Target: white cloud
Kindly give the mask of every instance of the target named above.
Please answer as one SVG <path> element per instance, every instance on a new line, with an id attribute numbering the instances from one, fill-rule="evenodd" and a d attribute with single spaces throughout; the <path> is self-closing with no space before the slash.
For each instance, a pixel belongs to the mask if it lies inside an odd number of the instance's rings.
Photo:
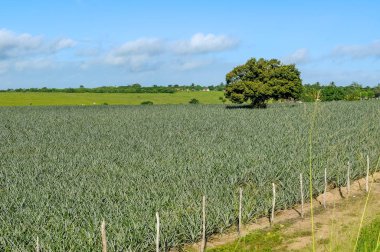
<path id="1" fill-rule="evenodd" d="M 297 50 L 291 54 L 283 58 L 283 62 L 287 64 L 300 64 L 308 62 L 310 59 L 309 52 L 307 49 L 303 48 Z"/>
<path id="2" fill-rule="evenodd" d="M 20 34 L 4 29 L 0 29 L 0 73 L 16 71 L 48 69 L 65 66 L 65 60 L 71 60 L 70 65 L 77 64 L 79 68 L 87 70 L 98 67 L 119 67 L 125 70 L 133 72 L 143 72 L 148 70 L 167 69 L 186 71 L 203 67 L 209 65 L 213 62 L 208 53 L 225 51 L 234 48 L 239 44 L 238 40 L 225 35 L 221 35 L 197 33 L 187 40 L 165 40 L 157 38 L 142 38 L 130 41 L 113 48 L 103 48 L 99 46 L 80 44 L 72 39 L 68 38 L 52 39 L 47 39 L 41 36 L 36 36 L 26 33 Z M 61 51 L 69 49 L 77 46 L 77 50 L 72 51 L 72 55 L 68 54 L 60 54 Z"/>
<path id="3" fill-rule="evenodd" d="M 0 58 L 5 58 L 18 56 L 30 53 L 36 50 L 40 50 L 40 48 L 43 44 L 42 38 L 38 36 L 33 36 L 29 34 L 25 33 L 19 35 L 4 29 L 0 29 Z"/>
<path id="4" fill-rule="evenodd" d="M 45 39 L 41 36 L 36 36 L 26 33 L 19 34 L 5 29 L 0 29 L 0 73 L 4 74 L 12 69 L 18 71 L 29 69 L 43 69 L 52 67 L 56 62 L 51 57 L 65 49 L 74 47 L 77 43 L 73 40 L 68 38 L 62 38 L 54 41 Z"/>
<path id="5" fill-rule="evenodd" d="M 344 57 L 359 58 L 376 57 L 380 57 L 380 40 L 377 40 L 370 43 L 362 45 L 342 45 L 335 48 L 332 52 L 332 56 L 337 57 Z"/>
<path id="6" fill-rule="evenodd" d="M 123 56 L 117 56 L 113 55 L 107 56 L 106 61 L 107 63 L 111 65 L 122 66 L 126 66 L 130 70 L 134 71 L 138 71 L 143 70 L 147 68 L 147 66 L 151 64 L 151 60 L 150 56 L 143 54 L 139 55 Z"/>
<path id="7" fill-rule="evenodd" d="M 44 40 L 42 36 L 35 36 L 25 33 L 21 34 L 17 34 L 11 31 L 4 29 L 0 29 L 0 59 L 4 59 L 22 57 L 37 55 L 41 55 L 52 54 L 60 51 L 64 49 L 73 47 L 77 44 L 74 40 L 67 38 L 63 38 L 52 42 Z"/>
<path id="8" fill-rule="evenodd" d="M 113 53 L 120 56 L 137 55 L 156 55 L 164 52 L 165 51 L 165 47 L 163 42 L 159 39 L 153 38 L 144 38 L 128 42 L 122 45 L 114 50 Z"/>
<path id="9" fill-rule="evenodd" d="M 232 38 L 225 35 L 220 35 L 208 34 L 198 33 L 193 35 L 189 41 L 181 41 L 175 42 L 173 46 L 173 50 L 177 53 L 182 54 L 198 54 L 214 52 L 218 52 L 228 50 L 234 48 L 238 45 L 238 41 Z"/>
<path id="10" fill-rule="evenodd" d="M 237 46 L 238 41 L 224 35 L 217 36 L 213 34 L 209 34 L 205 35 L 201 33 L 196 33 L 190 40 L 184 41 L 166 41 L 155 38 L 143 38 L 127 42 L 120 46 L 113 49 L 106 54 L 103 60 L 106 64 L 119 66 L 123 66 L 133 71 L 142 71 L 167 64 L 169 62 L 180 62 L 176 69 L 185 70 L 189 70 L 210 64 L 208 59 L 202 60 L 189 58 L 184 60 L 179 58 L 183 56 L 183 54 L 191 55 L 198 54 L 204 54 L 212 52 L 218 52 L 230 49 Z"/>
<path id="11" fill-rule="evenodd" d="M 57 51 L 64 50 L 62 49 L 72 48 L 76 46 L 77 42 L 71 39 L 67 38 L 63 38 L 58 40 L 52 44 L 52 50 Z"/>
<path id="12" fill-rule="evenodd" d="M 157 59 L 155 56 L 157 56 L 165 52 L 165 46 L 164 42 L 158 39 L 154 38 L 149 39 L 147 38 L 143 38 L 133 41 L 127 42 L 120 46 L 112 50 L 106 55 L 105 60 L 106 63 L 112 65 L 126 66 L 133 71 L 137 71 L 149 69 L 154 64 Z"/>

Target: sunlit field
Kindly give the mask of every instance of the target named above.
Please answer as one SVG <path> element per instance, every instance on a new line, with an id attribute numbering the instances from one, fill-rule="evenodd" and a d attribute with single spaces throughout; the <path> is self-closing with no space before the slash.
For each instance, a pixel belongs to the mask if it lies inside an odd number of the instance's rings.
<path id="1" fill-rule="evenodd" d="M 186 243 L 199 241 L 201 237 L 201 204 L 203 195 L 207 196 L 207 235 L 224 230 L 236 224 L 238 209 L 239 186 L 244 189 L 243 210 L 243 222 L 270 214 L 272 195 L 272 182 L 277 186 L 276 210 L 288 208 L 299 202 L 299 173 L 303 174 L 307 186 L 309 165 L 308 140 L 313 104 L 295 104 L 289 107 L 278 104 L 265 109 L 227 109 L 222 105 L 106 106 L 48 106 L 0 107 L 0 251 L 33 251 L 38 237 L 42 249 L 48 251 L 97 251 L 101 250 L 100 222 L 106 220 L 109 251 L 155 251 L 155 213 L 159 211 L 161 219 L 161 246 L 163 250 Z M 346 165 L 349 160 L 352 165 L 352 179 L 362 177 L 366 171 L 366 154 L 372 163 L 377 160 L 380 147 L 380 105 L 378 100 L 357 102 L 334 102 L 318 104 L 313 135 L 313 195 L 320 194 L 323 190 L 324 168 L 329 168 L 328 183 L 338 185 L 346 185 Z M 88 99 L 99 103 L 107 99 Z M 215 95 L 215 103 L 219 102 L 219 95 Z M 53 94 L 61 97 L 68 94 Z M 305 196 L 309 195 L 306 185 Z"/>
<path id="2" fill-rule="evenodd" d="M 5 93 L 0 92 L 0 106 L 15 106 L 62 105 L 139 105 L 143 102 L 150 101 L 154 104 L 187 104 L 193 97 L 203 104 L 223 104 L 219 97 L 224 97 L 223 91 L 215 91 L 209 92 L 197 91 L 191 92 L 182 91 L 184 92 L 168 93 L 39 93 L 3 92 Z"/>

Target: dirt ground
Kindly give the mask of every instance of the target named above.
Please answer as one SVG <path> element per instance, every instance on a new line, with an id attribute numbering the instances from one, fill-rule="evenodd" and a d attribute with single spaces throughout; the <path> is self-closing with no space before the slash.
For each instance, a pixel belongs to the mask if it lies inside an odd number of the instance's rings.
<path id="1" fill-rule="evenodd" d="M 313 202 L 314 217 L 313 217 L 315 237 L 316 251 L 352 251 L 355 244 L 364 209 L 365 210 L 363 224 L 367 223 L 377 216 L 380 216 L 380 172 L 373 174 L 370 178 L 370 194 L 365 193 L 365 179 L 361 179 L 356 181 L 352 181 L 349 194 L 346 187 L 336 188 L 329 190 L 324 196 L 320 195 Z M 300 217 L 301 206 L 297 205 L 292 209 L 276 212 L 274 224 L 280 224 L 282 228 L 280 232 L 285 239 L 281 246 L 273 248 L 273 251 L 312 251 L 312 243 L 310 209 L 310 202 L 304 204 L 304 219 Z M 239 238 L 236 230 L 231 229 L 229 233 L 215 235 L 209 238 L 207 242 L 207 248 L 215 248 L 232 242 Z M 270 224 L 268 218 L 261 218 L 242 227 L 241 236 L 248 234 L 256 230 L 261 230 L 270 228 Z M 185 246 L 184 251 L 199 251 L 200 243 Z M 326 205 L 325 209 L 323 205 L 323 197 L 325 197 Z"/>

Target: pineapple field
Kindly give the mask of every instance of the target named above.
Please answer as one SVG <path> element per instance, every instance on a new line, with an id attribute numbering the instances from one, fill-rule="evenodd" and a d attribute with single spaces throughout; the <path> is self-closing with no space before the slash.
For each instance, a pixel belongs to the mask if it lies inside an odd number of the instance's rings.
<path id="1" fill-rule="evenodd" d="M 347 184 L 347 162 L 351 164 L 350 180 L 366 176 L 367 154 L 370 161 L 370 172 L 374 172 L 380 151 L 380 104 L 378 100 L 352 102 L 298 103 L 290 105 L 275 104 L 266 109 L 228 109 L 223 105 L 97 106 L 27 107 L 0 107 L 0 251 L 33 251 L 38 238 L 41 251 L 100 251 L 102 245 L 100 231 L 102 219 L 106 222 L 108 249 L 112 251 L 155 251 L 156 223 L 156 212 L 160 213 L 160 249 L 165 250 L 201 240 L 202 233 L 202 195 L 207 197 L 207 211 L 206 235 L 221 232 L 237 224 L 239 205 L 239 187 L 244 189 L 242 220 L 246 223 L 260 217 L 270 215 L 272 206 L 272 182 L 276 185 L 276 209 L 287 209 L 300 202 L 299 177 L 303 172 L 305 200 L 310 198 L 309 177 L 313 178 L 312 195 L 320 195 L 324 189 L 324 172 L 326 167 L 328 183 L 335 188 Z"/>

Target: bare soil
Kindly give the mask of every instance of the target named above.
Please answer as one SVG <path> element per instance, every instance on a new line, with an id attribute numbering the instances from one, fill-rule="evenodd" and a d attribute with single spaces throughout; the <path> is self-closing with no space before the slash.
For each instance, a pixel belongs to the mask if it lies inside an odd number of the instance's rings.
<path id="1" fill-rule="evenodd" d="M 365 178 L 351 182 L 350 192 L 348 192 L 346 187 L 335 188 L 328 191 L 325 196 L 319 195 L 313 202 L 313 207 L 314 213 L 313 217 L 316 247 L 316 251 L 349 251 L 354 247 L 362 217 L 364 210 L 365 210 L 363 222 L 365 224 L 380 215 L 380 171 L 370 176 L 370 191 L 368 195 L 365 191 Z M 312 247 L 310 208 L 310 202 L 304 204 L 304 219 L 300 217 L 301 206 L 297 205 L 290 209 L 276 212 L 274 224 L 284 224 L 281 233 L 286 241 L 279 247 L 273 249 L 273 251 L 310 251 Z M 232 242 L 239 238 L 236 228 L 232 228 L 227 233 L 212 235 L 207 242 L 207 248 L 215 248 Z M 257 230 L 262 230 L 270 228 L 270 223 L 268 218 L 260 218 L 253 222 L 243 226 L 240 237 Z M 200 243 L 186 245 L 182 251 L 199 251 Z M 323 205 L 323 197 L 325 197 L 326 203 L 326 209 Z M 178 251 L 174 249 L 171 251 Z"/>

